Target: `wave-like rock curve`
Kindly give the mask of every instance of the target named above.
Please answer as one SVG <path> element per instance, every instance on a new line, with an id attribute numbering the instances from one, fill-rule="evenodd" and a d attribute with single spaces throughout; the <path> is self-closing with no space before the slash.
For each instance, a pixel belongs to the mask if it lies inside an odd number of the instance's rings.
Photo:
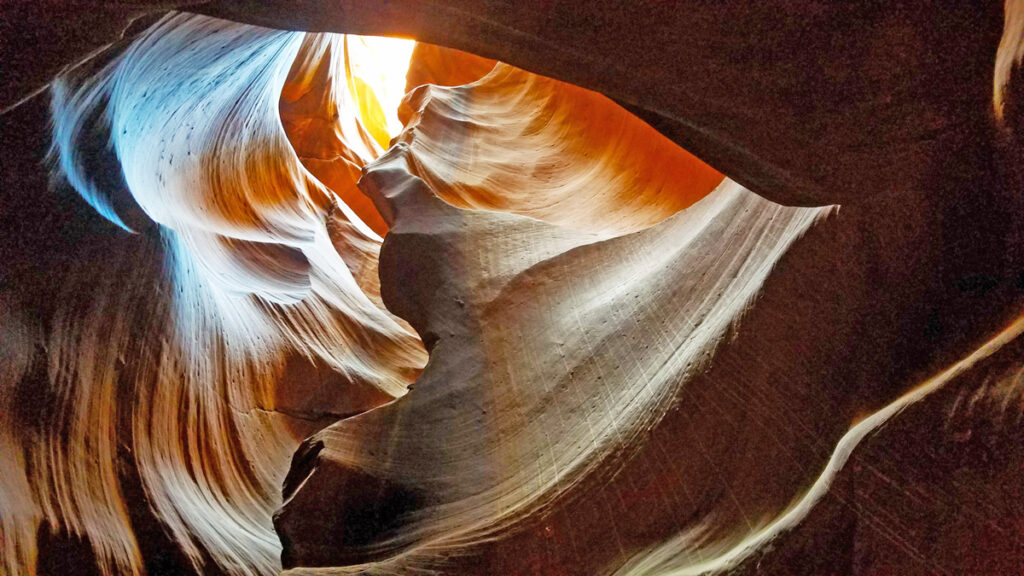
<path id="1" fill-rule="evenodd" d="M 399 136 L 385 89 L 357 59 L 370 41 L 322 33 L 285 32 L 181 13 L 139 23 L 110 49 L 64 72 L 48 86 L 55 179 L 48 190 L 41 180 L 42 97 L 4 111 L 5 161 L 0 282 L 0 561 L 5 572 L 63 573 L 96 565 L 103 574 L 180 573 L 273 574 L 286 565 L 294 573 L 617 574 L 751 572 L 1004 571 L 1013 567 L 1020 426 L 1019 320 L 999 332 L 1019 312 L 1019 5 L 1007 2 L 1001 44 L 994 9 L 826 7 L 812 13 L 766 5 L 631 14 L 595 5 L 588 18 L 528 2 L 510 8 L 508 21 L 472 0 L 437 9 L 401 2 L 373 6 L 354 0 L 314 15 L 324 2 L 249 7 L 209 4 L 196 9 L 282 26 L 406 28 L 606 90 L 656 125 L 670 140 L 605 96 L 480 57 L 420 44 L 413 54 Z M 677 146 L 693 144 L 752 188 L 748 191 Z M 914 507 L 936 513 L 959 532 L 941 538 Z M 757 194 L 789 202 L 844 202 L 842 207 L 784 207 Z M 671 34 L 671 23 L 704 23 L 683 39 Z"/>

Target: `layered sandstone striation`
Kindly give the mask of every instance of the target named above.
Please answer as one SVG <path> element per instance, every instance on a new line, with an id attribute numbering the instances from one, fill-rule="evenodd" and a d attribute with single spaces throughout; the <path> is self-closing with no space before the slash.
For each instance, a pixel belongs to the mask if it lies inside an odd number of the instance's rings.
<path id="1" fill-rule="evenodd" d="M 620 7 L 607 4 L 314 1 L 292 3 L 130 3 L 4 7 L 0 230 L 0 574 L 413 574 L 1004 573 L 1021 566 L 1021 270 L 1020 26 L 1022 6 L 782 2 Z M 404 82 L 381 74 L 386 58 L 410 62 Z M 396 33 L 439 45 L 349 36 L 345 33 Z M 65 40 L 28 50 L 11 41 L 58 35 Z"/>

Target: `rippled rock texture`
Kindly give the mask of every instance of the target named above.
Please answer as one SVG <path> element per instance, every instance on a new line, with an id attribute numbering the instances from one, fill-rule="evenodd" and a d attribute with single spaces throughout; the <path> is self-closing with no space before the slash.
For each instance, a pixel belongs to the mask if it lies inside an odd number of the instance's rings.
<path id="1" fill-rule="evenodd" d="M 778 3 L 662 6 L 525 2 L 510 7 L 460 0 L 442 5 L 407 2 L 132 4 L 1 7 L 7 39 L 66 38 L 36 50 L 4 44 L 2 217 L 0 227 L 0 569 L 5 574 L 624 574 L 1013 573 L 1024 567 L 1021 291 L 1020 5 Z M 411 35 L 427 43 L 353 36 L 345 32 Z M 382 74 L 392 62 L 409 63 L 404 79 Z"/>

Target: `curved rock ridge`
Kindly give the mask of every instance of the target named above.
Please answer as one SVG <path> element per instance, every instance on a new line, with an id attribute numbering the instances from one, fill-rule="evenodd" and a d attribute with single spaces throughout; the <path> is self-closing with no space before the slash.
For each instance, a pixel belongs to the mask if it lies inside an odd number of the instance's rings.
<path id="1" fill-rule="evenodd" d="M 430 84 L 438 86 L 458 86 L 474 82 L 487 75 L 498 62 L 465 52 L 432 44 L 417 42 L 411 56 L 411 63 L 406 78 L 406 93 L 422 85 Z M 409 108 L 401 108 L 399 114 Z M 402 117 L 403 125 L 408 120 Z"/>
<path id="2" fill-rule="evenodd" d="M 499 63 L 484 77 L 470 84 L 446 88 L 430 85 L 415 89 L 403 103 L 402 113 L 407 128 L 397 139 L 410 144 L 416 174 L 425 180 L 440 197 L 454 206 L 516 213 L 563 226 L 609 235 L 625 234 L 654 225 L 705 196 L 722 181 L 722 175 L 601 94 L 533 74 Z"/>
<path id="3" fill-rule="evenodd" d="M 435 569 L 452 573 L 527 573 L 534 568 L 509 559 L 503 564 L 466 565 L 453 558 L 473 556 L 473 547 L 509 537 L 586 497 L 587 490 L 610 481 L 674 408 L 686 414 L 689 382 L 707 368 L 716 349 L 739 320 L 783 252 L 830 209 L 788 208 L 773 204 L 728 181 L 697 204 L 658 225 L 613 239 L 515 215 L 450 207 L 436 200 L 432 187 L 410 172 L 430 161 L 417 146 L 402 143 L 369 167 L 360 185 L 377 198 L 393 225 L 380 256 L 384 301 L 418 330 L 431 353 L 430 361 L 411 394 L 394 403 L 332 426 L 306 440 L 286 483 L 286 502 L 275 522 L 285 544 L 285 565 L 307 566 L 381 564 L 365 568 L 370 573 L 405 573 Z M 567 548 L 550 568 L 556 572 L 597 573 L 603 565 L 587 562 Z M 591 537 L 597 526 L 580 517 L 560 538 Z M 720 521 L 718 536 L 732 536 L 733 519 Z M 535 186 L 526 171 L 518 183 L 527 191 Z M 697 438 L 676 437 L 683 445 L 700 445 L 702 431 Z M 723 480 L 714 469 L 707 469 L 707 483 Z M 401 138 L 416 140 L 416 123 Z M 671 511 L 672 516 L 689 517 L 686 507 Z M 756 513 L 772 514 L 770 503 Z M 585 181 L 581 195 L 594 185 Z"/>
<path id="4" fill-rule="evenodd" d="M 1024 389 L 1016 376 L 1007 373 L 1003 363 L 1020 364 L 1024 320 L 1022 316 L 968 355 L 856 424 L 839 440 L 833 453 L 812 486 L 775 519 L 730 547 L 716 547 L 713 554 L 700 554 L 697 543 L 702 539 L 698 533 L 685 533 L 637 555 L 615 572 L 616 576 L 655 574 L 681 576 L 724 572 L 751 558 L 768 544 L 798 527 L 835 489 L 842 475 L 851 476 L 863 465 L 846 466 L 851 459 L 865 463 L 877 474 L 892 466 L 889 458 L 857 458 L 853 452 L 865 444 L 860 453 L 876 450 L 899 452 L 906 448 L 883 443 L 893 441 L 883 428 L 895 419 L 895 427 L 906 428 L 907 420 L 934 419 L 934 410 L 947 412 L 949 419 L 944 425 L 962 426 L 964 421 L 974 419 L 976 428 L 983 429 L 987 423 L 1009 421 L 1009 425 L 992 436 L 1019 437 Z M 932 543 L 920 542 L 915 535 L 896 532 L 893 527 L 875 519 L 877 532 L 888 535 L 894 547 L 903 547 L 913 561 L 905 564 L 903 569 L 916 572 L 926 563 L 952 573 L 989 569 L 993 566 L 1010 567 L 1020 556 L 1000 549 L 1002 555 L 982 560 L 966 557 L 961 550 L 944 552 Z M 957 501 L 926 485 L 918 489 L 925 497 L 890 496 L 891 500 L 930 500 L 927 505 L 938 510 Z M 897 518 L 892 524 L 918 528 L 914 518 L 908 521 Z M 920 555 L 918 547 L 929 546 L 936 557 L 927 558 Z M 974 463 L 977 470 L 989 468 L 1005 475 L 1001 467 Z M 920 442 L 919 435 L 903 429 L 904 439 Z M 983 494 L 976 499 L 994 507 L 1000 505 Z M 914 466 L 915 472 L 929 474 L 927 466 Z M 866 505 L 881 509 L 885 504 L 869 501 Z M 880 559 L 878 569 L 885 567 L 892 559 Z M 907 409 L 913 413 L 911 417 L 896 418 Z M 964 407 L 964 395 L 972 396 L 969 407 Z M 871 571 L 869 567 L 850 566 L 856 570 Z M 929 462 L 938 468 L 945 464 L 940 461 Z M 978 417 L 974 410 L 990 412 Z M 986 383 L 977 387 L 978 380 Z"/>
<path id="5" fill-rule="evenodd" d="M 272 529 L 270 514 L 280 503 L 279 488 L 298 440 L 333 419 L 365 410 L 402 395 L 427 360 L 420 341 L 406 324 L 386 311 L 380 301 L 376 264 L 380 239 L 349 204 L 359 166 L 381 152 L 343 91 L 319 93 L 310 108 L 301 99 L 306 77 L 337 87 L 351 80 L 337 47 L 343 39 L 270 30 L 193 15 L 174 14 L 159 21 L 112 57 L 57 79 L 52 90 L 53 156 L 60 175 L 109 221 L 140 233 L 114 242 L 114 254 L 81 253 L 82 260 L 54 273 L 57 287 L 54 311 L 46 320 L 4 313 L 4 335 L 15 334 L 14 368 L 3 373 L 4 397 L 21 398 L 38 386 L 44 405 L 3 416 L 6 473 L 2 476 L 3 563 L 8 573 L 31 573 L 35 566 L 35 535 L 40 520 L 87 542 L 103 574 L 141 574 L 145 562 L 133 531 L 155 517 L 181 551 L 197 572 L 217 570 L 235 574 L 273 574 L 279 570 L 280 544 Z M 303 166 L 289 137 L 302 148 L 301 130 L 326 112 L 344 110 L 349 124 L 332 133 L 311 136 L 356 169 L 330 181 L 337 193 Z"/>

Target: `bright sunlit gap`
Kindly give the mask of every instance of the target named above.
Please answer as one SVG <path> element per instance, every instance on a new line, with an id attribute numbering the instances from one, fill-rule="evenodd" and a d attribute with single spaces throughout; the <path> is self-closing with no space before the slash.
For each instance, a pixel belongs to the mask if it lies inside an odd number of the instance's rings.
<path id="1" fill-rule="evenodd" d="M 349 66 L 349 90 L 358 103 L 362 121 L 383 148 L 387 148 L 389 140 L 402 130 L 402 125 L 398 118 L 398 107 L 405 94 L 406 76 L 415 44 L 415 40 L 396 38 L 368 36 L 345 35 L 345 44 Z M 382 127 L 380 118 L 385 121 Z M 380 128 L 386 128 L 385 134 Z"/>

